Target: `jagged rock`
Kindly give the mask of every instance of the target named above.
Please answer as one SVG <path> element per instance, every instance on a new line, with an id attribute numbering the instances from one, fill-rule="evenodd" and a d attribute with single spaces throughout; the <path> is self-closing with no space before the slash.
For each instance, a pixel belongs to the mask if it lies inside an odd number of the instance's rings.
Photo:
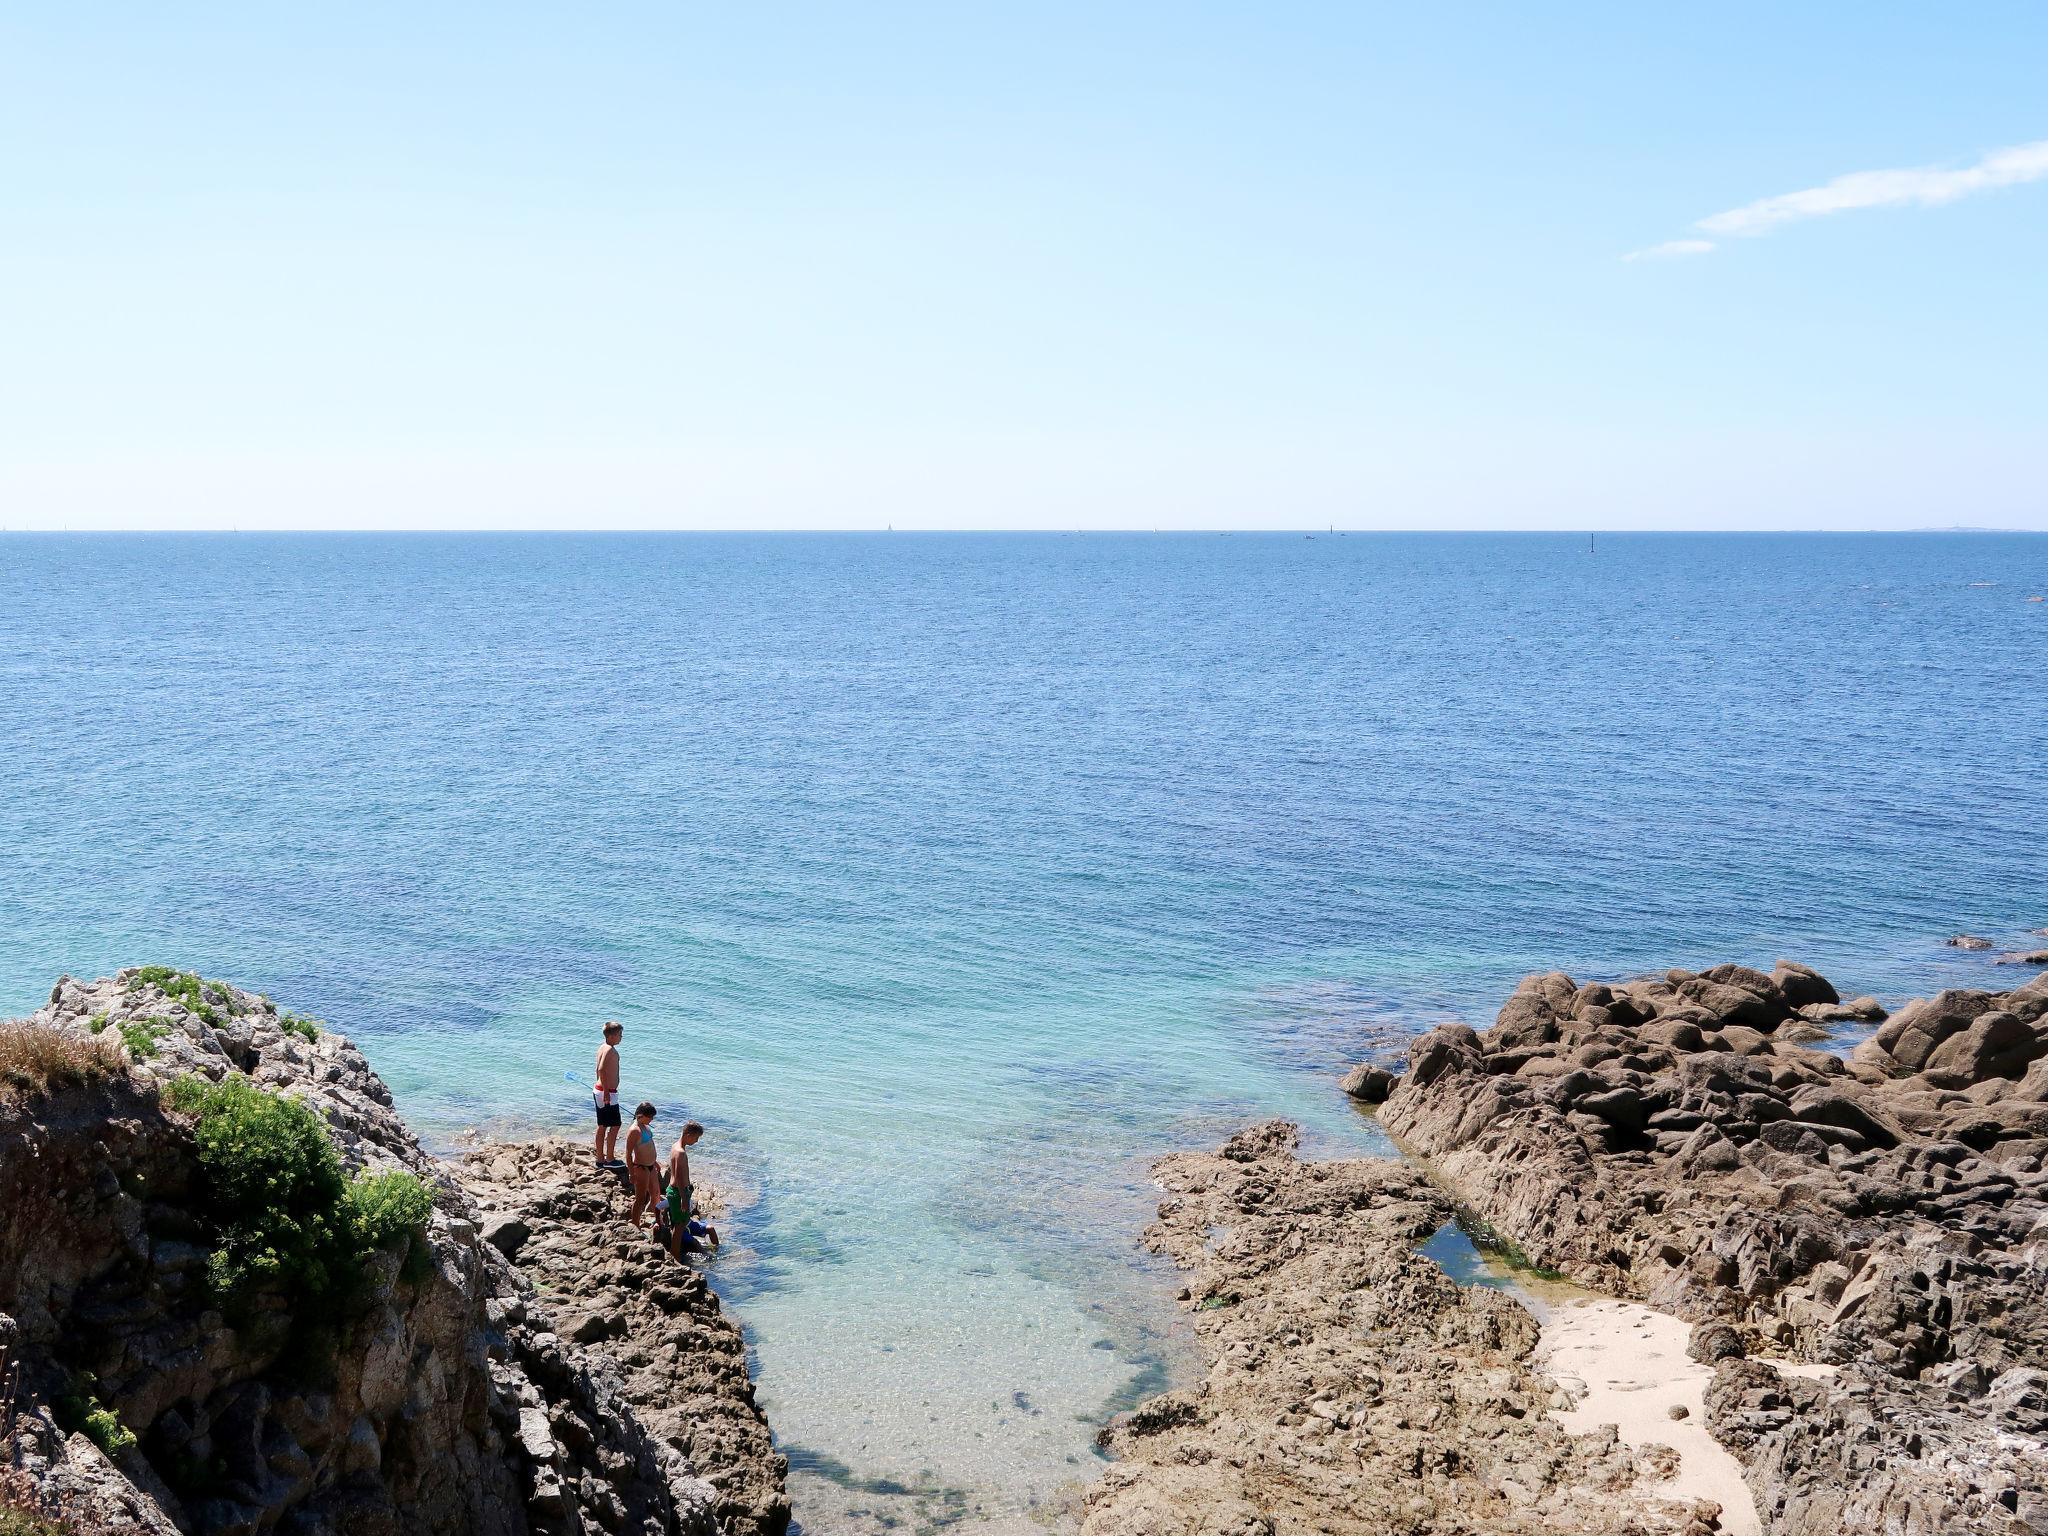
<path id="1" fill-rule="evenodd" d="M 1723 1359 L 1743 1357 L 1748 1351 L 1739 1331 L 1727 1323 L 1717 1322 L 1705 1322 L 1694 1327 L 1687 1351 L 1693 1359 L 1705 1364 L 1713 1364 Z"/>
<path id="2" fill-rule="evenodd" d="M 619 1178 L 592 1174 L 588 1143 L 550 1137 L 533 1143 L 488 1145 L 468 1153 L 459 1169 L 462 1183 L 483 1204 L 487 1234 L 506 1221 L 521 1224 L 530 1232 L 515 1254 L 515 1268 L 534 1288 L 523 1298 L 532 1326 L 560 1338 L 615 1350 L 620 1396 L 656 1442 L 687 1452 L 709 1474 L 717 1519 L 728 1536 L 777 1536 L 790 1522 L 786 1458 L 774 1450 L 766 1419 L 754 1402 L 743 1338 L 701 1273 L 668 1257 L 647 1232 L 629 1226 L 626 1187 Z M 592 1432 L 572 1403 L 550 1420 L 556 1438 L 573 1448 Z M 699 1206 L 715 1213 L 719 1196 L 700 1188 Z M 614 1257 L 593 1265 L 591 1255 L 601 1251 Z"/>
<path id="3" fill-rule="evenodd" d="M 1119 1458 L 1088 1494 L 1082 1536 L 1381 1536 L 1427 1532 L 1435 1536 L 1691 1535 L 1711 1529 L 1716 1506 L 1665 1499 L 1636 1486 L 1657 1481 L 1659 1463 L 1604 1434 L 1572 1435 L 1547 1411 L 1551 1393 L 1531 1362 L 1539 1330 L 1528 1311 L 1484 1286 L 1461 1290 L 1414 1246 L 1452 1217 L 1449 1204 L 1416 1169 L 1381 1159 L 1306 1164 L 1295 1157 L 1295 1128 L 1276 1122 L 1240 1133 L 1215 1154 L 1176 1154 L 1154 1169 L 1167 1194 L 1145 1239 L 1189 1274 L 1187 1302 L 1208 1375 L 1197 1387 L 1167 1392 L 1114 1421 L 1101 1438 Z"/>
<path id="4" fill-rule="evenodd" d="M 1694 1319 L 1697 1358 L 1720 1361 L 1707 1423 L 1742 1458 L 1768 1532 L 1809 1536 L 1878 1528 L 1903 1536 L 2017 1530 L 2018 1493 L 2048 1484 L 2048 1290 L 2039 1283 L 2048 1243 L 2048 975 L 2002 994 L 1960 988 L 1905 1005 L 1845 1063 L 1795 1043 L 1800 1025 L 1837 1005 L 1811 1000 L 1767 1018 L 1767 1007 L 1820 996 L 1821 979 L 1782 961 L 1771 978 L 1731 966 L 1624 985 L 1652 1020 L 1632 1028 L 1603 1023 L 1596 1061 L 1564 1020 L 1555 1043 L 1532 1044 L 1536 1004 L 1559 989 L 1549 977 L 1524 981 L 1494 1027 L 1466 1041 L 1430 1043 L 1432 1075 L 1399 1077 L 1378 1117 L 1487 1221 L 1539 1263 Z M 1746 1350 L 1785 1353 L 1834 1368 L 1833 1379 L 1795 1380 L 1733 1357 Z M 1709 1025 L 1674 1028 L 1679 1005 L 1714 1011 Z M 1503 1101 L 1503 1073 L 1544 1087 Z M 1653 1109 L 1639 1126 L 1626 1110 L 1637 1102 Z M 1881 1014 L 1869 998 L 1842 1011 Z"/>
<path id="5" fill-rule="evenodd" d="M 1944 941 L 1946 946 L 1973 951 L 1989 950 L 1994 947 L 1992 940 L 1981 936 L 1966 934 L 1957 934 Z"/>
<path id="6" fill-rule="evenodd" d="M 527 1316 L 532 1287 L 504 1256 L 515 1225 L 484 1222 L 473 1193 L 414 1139 L 392 1109 L 390 1092 L 343 1035 L 289 1028 L 269 1001 L 215 982 L 171 994 L 132 971 L 96 983 L 63 978 L 28 1026 L 77 1037 L 155 1021 L 156 1049 L 108 1080 L 0 1104 L 0 1324 L 23 1366 L 23 1403 L 13 1451 L 16 1465 L 86 1518 L 92 1536 L 216 1536 L 284 1530 L 299 1536 L 711 1536 L 722 1529 L 751 1536 L 780 1527 L 722 1521 L 716 1478 L 780 1480 L 762 1425 L 757 1446 L 713 1434 L 679 1450 L 673 1417 L 657 1428 L 623 1391 L 604 1346 L 567 1343 Z M 158 1085 L 187 1072 L 217 1080 L 234 1071 L 317 1110 L 349 1172 L 412 1171 L 434 1199 L 420 1254 L 378 1253 L 348 1307 L 321 1315 L 319 1335 L 296 1328 L 284 1294 L 259 1289 L 244 1315 L 225 1319 L 209 1299 L 197 1156 L 189 1124 L 159 1104 Z M 114 1461 L 54 1425 L 57 1400 L 86 1380 L 137 1441 Z M 753 1411 L 738 1329 L 718 1319 L 740 1371 L 723 1389 Z M 594 1431 L 578 1440 L 552 1431 L 564 1411 Z"/>

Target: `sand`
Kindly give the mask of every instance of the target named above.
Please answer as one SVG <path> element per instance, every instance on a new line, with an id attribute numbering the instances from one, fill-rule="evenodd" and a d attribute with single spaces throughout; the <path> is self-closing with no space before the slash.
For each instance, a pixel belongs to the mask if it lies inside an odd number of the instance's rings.
<path id="1" fill-rule="evenodd" d="M 1760 1536 L 1760 1522 L 1737 1460 L 1711 1437 L 1705 1426 L 1703 1396 L 1713 1370 L 1686 1354 L 1692 1325 L 1673 1315 L 1631 1302 L 1563 1292 L 1535 1299 L 1543 1325 L 1538 1364 L 1572 1401 L 1572 1406 L 1553 1412 L 1560 1421 L 1582 1433 L 1610 1423 L 1630 1447 L 1659 1444 L 1672 1448 L 1680 1459 L 1671 1479 L 1644 1487 L 1644 1492 L 1663 1497 L 1712 1499 L 1722 1506 L 1721 1529 L 1730 1536 Z M 1768 1361 L 1786 1373 L 1813 1376 L 1832 1374 L 1833 1366 Z M 1671 1418 L 1674 1405 L 1687 1409 L 1684 1418 Z"/>

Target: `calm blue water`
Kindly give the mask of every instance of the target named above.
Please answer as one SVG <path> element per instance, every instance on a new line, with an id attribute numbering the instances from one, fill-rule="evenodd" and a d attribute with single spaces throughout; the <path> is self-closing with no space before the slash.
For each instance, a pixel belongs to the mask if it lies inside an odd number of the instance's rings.
<path id="1" fill-rule="evenodd" d="M 857 1527 L 856 1509 L 1005 1522 L 1091 1474 L 1087 1437 L 1109 1407 L 1177 1366 L 1160 1277 L 1133 1261 L 1148 1157 L 1265 1113 L 1303 1118 L 1325 1145 L 1371 1144 L 1328 1080 L 1373 1035 L 1491 1011 L 1519 973 L 1558 965 L 1584 975 L 1790 953 L 1881 996 L 2000 973 L 1937 942 L 1962 927 L 2004 938 L 2047 923 L 2048 719 L 2048 536 L 1604 536 L 1591 556 L 1583 536 L 8 536 L 0 539 L 0 1012 L 35 1006 L 55 976 L 161 959 L 240 980 L 357 1035 L 424 1131 L 584 1123 L 578 1089 L 602 1017 L 626 1021 L 627 1090 L 708 1120 L 707 1171 L 755 1193 L 720 1279 L 755 1331 L 770 1411 L 805 1463 L 799 1510 L 817 1530 Z"/>

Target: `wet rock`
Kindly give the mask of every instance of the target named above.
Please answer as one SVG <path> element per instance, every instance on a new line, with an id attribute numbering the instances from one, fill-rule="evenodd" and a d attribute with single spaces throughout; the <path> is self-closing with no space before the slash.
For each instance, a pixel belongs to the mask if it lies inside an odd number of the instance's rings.
<path id="1" fill-rule="evenodd" d="M 1383 1102 L 1393 1086 L 1395 1076 L 1384 1068 L 1368 1064 L 1362 1064 L 1351 1069 L 1341 1081 L 1340 1087 L 1347 1095 L 1366 1103 L 1375 1104 Z"/>
<path id="2" fill-rule="evenodd" d="M 1992 939 L 1970 934 L 1957 934 L 1944 941 L 1946 946 L 1972 951 L 1991 950 L 1994 946 Z"/>

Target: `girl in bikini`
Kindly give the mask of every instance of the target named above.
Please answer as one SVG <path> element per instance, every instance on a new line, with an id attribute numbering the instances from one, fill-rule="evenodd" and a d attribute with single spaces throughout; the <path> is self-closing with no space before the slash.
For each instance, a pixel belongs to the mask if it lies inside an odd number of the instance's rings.
<path id="1" fill-rule="evenodd" d="M 628 1132 L 625 1157 L 632 1178 L 633 1200 L 630 1219 L 636 1228 L 642 1227 L 642 1215 L 653 1208 L 662 1198 L 660 1170 L 661 1159 L 651 1131 L 651 1124 L 657 1112 L 652 1102 L 643 1102 L 636 1108 L 634 1128 Z"/>

